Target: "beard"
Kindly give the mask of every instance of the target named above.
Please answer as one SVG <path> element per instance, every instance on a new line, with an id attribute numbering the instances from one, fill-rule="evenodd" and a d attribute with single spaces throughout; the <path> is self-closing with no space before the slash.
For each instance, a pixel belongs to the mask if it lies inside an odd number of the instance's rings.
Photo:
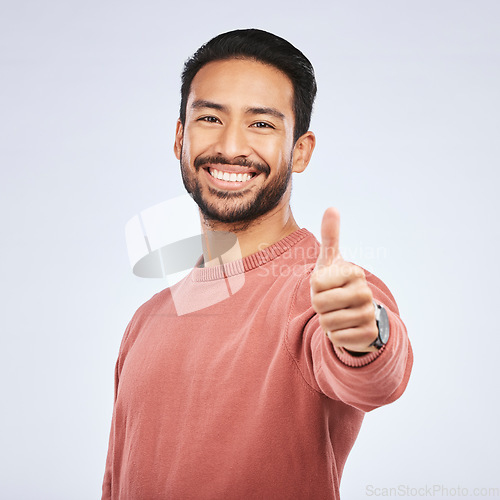
<path id="1" fill-rule="evenodd" d="M 247 228 L 253 221 L 269 212 L 277 206 L 285 193 L 291 181 L 292 167 L 292 157 L 286 165 L 281 165 L 275 178 L 255 192 L 246 189 L 239 191 L 227 191 L 216 189 L 210 186 L 207 187 L 209 194 L 217 200 L 210 201 L 202 193 L 202 188 L 197 175 L 204 164 L 220 164 L 245 166 L 255 169 L 261 175 L 270 176 L 270 168 L 268 164 L 252 162 L 245 159 L 238 159 L 231 161 L 221 156 L 213 157 L 197 157 L 194 162 L 195 171 L 193 174 L 184 160 L 181 152 L 180 159 L 182 179 L 186 190 L 197 204 L 206 222 L 212 222 L 236 224 L 236 227 L 240 230 Z"/>

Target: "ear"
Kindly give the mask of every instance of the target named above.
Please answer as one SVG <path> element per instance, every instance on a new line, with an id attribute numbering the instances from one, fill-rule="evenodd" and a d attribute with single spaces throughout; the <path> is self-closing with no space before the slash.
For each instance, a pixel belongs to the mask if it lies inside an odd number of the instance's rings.
<path id="1" fill-rule="evenodd" d="M 176 125 L 175 139 L 174 146 L 174 152 L 177 159 L 179 160 L 181 155 L 183 140 L 183 126 L 180 120 L 181 119 L 178 119 Z"/>
<path id="2" fill-rule="evenodd" d="M 299 173 L 304 171 L 308 164 L 311 158 L 315 145 L 316 141 L 314 133 L 309 131 L 299 137 L 294 147 L 293 154 L 293 159 L 292 172 L 296 172 Z"/>

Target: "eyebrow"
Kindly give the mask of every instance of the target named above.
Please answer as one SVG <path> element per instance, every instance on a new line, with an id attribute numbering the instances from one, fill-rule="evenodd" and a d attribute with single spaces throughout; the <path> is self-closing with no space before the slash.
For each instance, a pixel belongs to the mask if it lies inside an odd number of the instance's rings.
<path id="1" fill-rule="evenodd" d="M 208 108 L 226 112 L 229 110 L 226 106 L 209 101 L 205 100 L 197 100 L 192 103 L 191 108 L 193 109 Z"/>
<path id="2" fill-rule="evenodd" d="M 261 115 L 262 114 L 266 115 L 270 115 L 281 120 L 285 120 L 285 115 L 276 109 L 275 108 L 265 107 L 250 107 L 245 110 L 246 113 L 249 114 Z"/>
<path id="3" fill-rule="evenodd" d="M 245 114 L 258 115 L 269 115 L 281 120 L 285 120 L 285 115 L 277 109 L 269 107 L 249 107 L 245 109 Z M 228 112 L 229 108 L 224 105 L 205 100 L 197 100 L 192 103 L 191 108 L 194 109 L 208 108 L 213 109 L 224 112 Z"/>

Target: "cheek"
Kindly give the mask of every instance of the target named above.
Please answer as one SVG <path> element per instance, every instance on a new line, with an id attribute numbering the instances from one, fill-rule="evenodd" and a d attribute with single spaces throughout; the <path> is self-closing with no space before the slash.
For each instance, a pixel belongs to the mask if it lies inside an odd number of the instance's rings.
<path id="1" fill-rule="evenodd" d="M 254 149 L 268 163 L 280 167 L 284 162 L 288 164 L 293 153 L 293 136 L 287 132 L 275 137 L 264 136 L 260 138 L 255 138 Z"/>
<path id="2" fill-rule="evenodd" d="M 192 135 L 187 133 L 184 136 L 182 147 L 182 157 L 184 162 L 191 164 L 191 159 L 194 159 L 196 157 L 196 153 L 193 149 L 193 145 L 198 144 L 197 141 L 193 141 Z"/>
<path id="3" fill-rule="evenodd" d="M 287 157 L 287 150 L 282 141 L 271 141 L 267 138 L 263 138 L 260 140 L 258 139 L 253 141 L 252 148 L 263 160 L 270 165 L 274 165 L 279 166 Z"/>
<path id="4" fill-rule="evenodd" d="M 194 158 L 207 151 L 214 142 L 214 134 L 206 131 L 198 130 L 196 131 L 191 131 L 185 134 L 185 138 L 183 148 L 183 152 L 186 156 L 188 155 Z"/>
<path id="5" fill-rule="evenodd" d="M 274 148 L 276 149 L 269 150 L 265 155 L 265 159 L 268 164 L 276 169 L 281 169 L 284 164 L 288 164 L 289 160 L 289 155 L 290 157 L 289 151 L 282 149 Z"/>

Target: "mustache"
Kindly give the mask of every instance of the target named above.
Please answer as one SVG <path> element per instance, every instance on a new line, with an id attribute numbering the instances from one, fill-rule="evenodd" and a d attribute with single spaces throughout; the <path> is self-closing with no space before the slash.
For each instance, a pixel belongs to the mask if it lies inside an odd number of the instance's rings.
<path id="1" fill-rule="evenodd" d="M 267 164 L 263 163 L 255 162 L 249 160 L 245 158 L 237 158 L 232 161 L 223 156 L 199 156 L 194 161 L 194 167 L 198 169 L 203 166 L 209 164 L 234 165 L 246 167 L 253 169 L 260 173 L 268 175 L 270 174 L 270 168 Z"/>

